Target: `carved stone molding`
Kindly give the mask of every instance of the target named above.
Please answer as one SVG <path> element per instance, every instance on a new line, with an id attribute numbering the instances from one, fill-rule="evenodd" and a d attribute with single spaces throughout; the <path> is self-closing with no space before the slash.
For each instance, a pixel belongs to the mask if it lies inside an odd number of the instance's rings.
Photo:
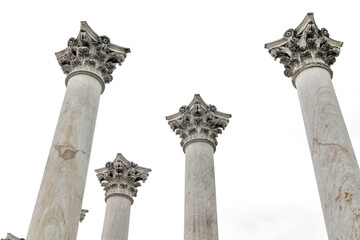
<path id="1" fill-rule="evenodd" d="M 80 219 L 80 223 L 81 222 L 85 219 L 86 215 L 89 211 L 90 210 L 85 209 L 81 209 Z"/>
<path id="2" fill-rule="evenodd" d="M 288 77 L 292 77 L 292 81 L 295 88 L 295 80 L 298 73 L 304 69 L 315 66 L 324 68 L 328 70 L 332 77 L 332 72 L 330 67 L 335 61 L 340 52 L 340 47 L 342 47 L 343 43 L 330 38 L 328 32 L 325 28 L 319 29 L 316 24 L 312 13 L 308 13 L 300 25 L 295 29 L 290 29 L 285 32 L 283 38 L 279 40 L 266 44 L 264 48 L 268 49 L 272 57 L 280 59 L 280 63 L 284 64 L 285 68 L 284 74 Z"/>
<path id="3" fill-rule="evenodd" d="M 199 94 L 195 94 L 194 98 L 188 106 L 184 106 L 180 107 L 179 112 L 170 116 L 167 116 L 166 119 L 171 128 L 175 133 L 176 135 L 180 135 L 181 141 L 181 145 L 183 148 L 184 152 L 187 145 L 192 142 L 196 141 L 200 141 L 207 142 L 213 146 L 215 153 L 217 142 L 217 137 L 219 133 L 220 135 L 227 125 L 231 116 L 230 114 L 220 113 L 214 105 L 207 105 L 203 100 Z"/>
<path id="4" fill-rule="evenodd" d="M 19 238 L 15 236 L 10 233 L 7 233 L 7 235 L 5 239 L 0 239 L 3 240 L 26 240 L 23 238 Z"/>
<path id="5" fill-rule="evenodd" d="M 79 71 L 85 71 L 90 72 L 96 75 L 105 83 L 110 83 L 113 78 L 111 74 L 116 67 L 116 63 L 120 65 L 125 59 L 127 53 L 130 53 L 130 49 L 121 47 L 110 43 L 110 39 L 106 36 L 98 36 L 89 26 L 85 21 L 81 21 L 81 28 L 79 34 L 76 39 L 72 38 L 69 39 L 67 48 L 61 51 L 56 53 L 57 60 L 62 69 L 65 74 L 70 74 Z"/>
<path id="6" fill-rule="evenodd" d="M 112 162 L 107 162 L 104 168 L 99 169 L 95 170 L 97 174 L 97 177 L 105 191 L 105 201 L 110 197 L 115 195 L 119 196 L 123 196 L 129 198 L 132 203 L 133 201 L 133 197 L 137 197 L 137 187 L 141 186 L 140 181 L 145 182 L 148 176 L 151 169 L 141 167 L 134 163 L 129 161 L 120 153 L 118 153 L 115 160 Z"/>

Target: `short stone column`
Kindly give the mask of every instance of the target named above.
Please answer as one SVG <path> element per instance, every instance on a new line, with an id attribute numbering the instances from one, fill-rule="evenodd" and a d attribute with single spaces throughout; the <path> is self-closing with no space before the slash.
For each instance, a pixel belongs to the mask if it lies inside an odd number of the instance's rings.
<path id="1" fill-rule="evenodd" d="M 339 55 L 342 43 L 331 39 L 327 30 L 323 28 L 319 30 L 310 12 L 297 28 L 286 31 L 282 39 L 265 45 L 273 57 L 285 65 L 285 75 L 292 78 L 293 84 L 297 88 L 311 154 L 328 235 L 330 240 L 356 240 L 360 238 L 360 173 L 359 168 L 337 99 L 331 80 L 332 74 L 330 67 L 335 61 L 335 57 Z"/>
<path id="2" fill-rule="evenodd" d="M 206 104 L 197 93 L 191 103 L 187 106 L 181 106 L 179 113 L 166 117 L 171 128 L 181 139 L 181 145 L 185 154 L 186 163 L 185 172 L 185 213 L 184 240 L 218 240 L 218 232 L 216 200 L 214 161 L 213 152 L 215 152 L 217 143 L 217 137 L 227 125 L 231 116 L 230 114 L 225 114 L 218 111 L 215 106 Z"/>
<path id="3" fill-rule="evenodd" d="M 67 74 L 66 81 L 67 88 L 54 136 L 39 192 L 26 240 L 76 240 L 86 179 L 100 96 L 105 87 L 105 83 L 109 83 L 112 79 L 111 74 L 115 68 L 115 64 L 121 64 L 129 50 L 112 44 L 107 36 L 99 36 L 89 28 L 86 22 L 82 22 L 80 32 L 77 38 L 71 38 L 66 49 L 55 54 L 64 73 Z"/>
<path id="4" fill-rule="evenodd" d="M 105 192 L 106 209 L 102 235 L 102 240 L 127 240 L 128 236 L 130 215 L 130 208 L 133 203 L 133 197 L 136 197 L 137 193 L 137 187 L 141 186 L 140 180 L 141 181 L 145 182 L 151 169 L 143 168 L 132 162 L 130 162 L 120 153 L 118 153 L 116 159 L 112 162 L 108 162 L 104 168 L 95 170 L 99 181 L 104 188 Z"/>

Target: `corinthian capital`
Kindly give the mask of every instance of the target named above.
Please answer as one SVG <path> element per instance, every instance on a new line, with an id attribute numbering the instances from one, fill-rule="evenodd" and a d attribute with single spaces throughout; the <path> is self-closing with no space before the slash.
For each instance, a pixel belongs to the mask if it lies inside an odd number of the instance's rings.
<path id="1" fill-rule="evenodd" d="M 69 39 L 67 48 L 61 51 L 56 53 L 57 60 L 62 69 L 65 74 L 70 74 L 77 71 L 88 71 L 100 77 L 103 83 L 109 83 L 113 80 L 111 75 L 117 64 L 121 65 L 126 57 L 126 54 L 130 52 L 130 48 L 125 48 L 112 44 L 107 36 L 98 36 L 89 26 L 84 20 L 81 24 L 81 28 L 79 34 L 76 39 L 74 38 Z"/>
<path id="2" fill-rule="evenodd" d="M 99 169 L 95 170 L 97 177 L 105 191 L 105 201 L 110 197 L 115 195 L 122 196 L 129 198 L 132 203 L 133 201 L 133 197 L 137 197 L 137 187 L 141 186 L 140 181 L 145 182 L 148 176 L 151 169 L 141 167 L 134 163 L 129 161 L 120 153 L 118 153 L 115 160 L 112 162 L 107 162 L 104 168 Z"/>
<path id="3" fill-rule="evenodd" d="M 284 74 L 288 77 L 292 77 L 292 80 L 295 87 L 295 78 L 300 71 L 308 67 L 316 66 L 325 68 L 332 74 L 330 67 L 335 61 L 340 52 L 340 48 L 343 43 L 330 38 L 328 32 L 325 28 L 319 29 L 316 24 L 312 13 L 308 13 L 300 25 L 295 29 L 290 29 L 285 32 L 283 38 L 279 40 L 266 44 L 264 48 L 268 49 L 272 57 L 280 59 L 280 63 L 284 64 L 285 68 Z"/>
<path id="4" fill-rule="evenodd" d="M 7 235 L 5 239 L 0 239 L 3 240 L 26 240 L 23 238 L 19 238 L 15 236 L 10 233 L 7 233 Z"/>
<path id="5" fill-rule="evenodd" d="M 166 119 L 171 128 L 175 133 L 176 135 L 180 135 L 181 141 L 181 145 L 184 151 L 186 147 L 190 142 L 197 141 L 205 141 L 211 144 L 215 151 L 217 143 L 218 134 L 221 134 L 227 125 L 231 116 L 230 114 L 220 113 L 214 105 L 207 105 L 200 96 L 199 94 L 196 94 L 191 102 L 188 106 L 184 106 L 180 107 L 179 112 L 170 116 L 167 116 Z"/>

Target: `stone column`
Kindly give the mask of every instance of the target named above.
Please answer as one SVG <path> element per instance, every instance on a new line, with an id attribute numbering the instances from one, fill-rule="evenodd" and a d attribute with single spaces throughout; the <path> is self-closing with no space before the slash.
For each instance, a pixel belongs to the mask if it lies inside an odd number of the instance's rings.
<path id="1" fill-rule="evenodd" d="M 109 83 L 112 79 L 111 74 L 117 64 L 121 64 L 129 50 L 112 44 L 107 36 L 100 37 L 90 29 L 86 22 L 82 22 L 80 32 L 77 38 L 71 38 L 66 49 L 55 54 L 64 73 L 67 74 L 66 81 L 67 88 L 44 173 L 35 207 L 26 240 L 76 240 L 86 179 L 100 96 L 105 87 L 105 83 Z"/>
<path id="2" fill-rule="evenodd" d="M 95 170 L 98 178 L 105 191 L 105 195 L 106 209 L 103 229 L 102 240 L 127 240 L 128 238 L 129 223 L 130 217 L 130 208 L 133 203 L 133 197 L 136 197 L 137 193 L 137 187 L 141 186 L 140 180 L 141 181 L 145 182 L 151 169 L 143 168 L 132 162 L 130 162 L 120 153 L 118 153 L 116 159 L 112 162 L 108 162 L 104 168 Z"/>
<path id="3" fill-rule="evenodd" d="M 339 55 L 342 43 L 331 39 L 327 30 L 323 28 L 319 29 L 316 25 L 312 14 L 310 12 L 297 28 L 286 31 L 282 39 L 265 45 L 273 57 L 285 65 L 285 75 L 292 78 L 293 84 L 297 88 L 315 173 L 329 240 L 355 240 L 360 238 L 360 173 L 359 168 L 337 99 L 331 80 L 332 74 L 330 67 L 335 61 L 335 57 Z"/>
<path id="4" fill-rule="evenodd" d="M 185 171 L 185 207 L 184 240 L 218 240 L 218 231 L 216 201 L 215 179 L 214 166 L 214 158 L 213 154 L 216 149 L 217 142 L 216 137 L 224 130 L 228 123 L 231 115 L 218 112 L 215 106 L 206 104 L 197 93 L 191 103 L 187 106 L 181 106 L 179 113 L 166 117 L 171 128 L 181 139 L 181 145 L 185 154 L 186 164 Z"/>

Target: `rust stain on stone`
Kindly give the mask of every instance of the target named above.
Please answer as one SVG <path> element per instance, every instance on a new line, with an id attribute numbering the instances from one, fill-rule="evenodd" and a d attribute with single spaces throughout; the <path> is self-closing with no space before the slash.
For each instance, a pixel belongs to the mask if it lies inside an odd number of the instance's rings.
<path id="1" fill-rule="evenodd" d="M 337 202 L 341 197 L 342 190 L 342 186 L 340 186 L 338 192 L 339 193 L 337 197 L 335 198 L 335 202 Z"/>
<path id="2" fill-rule="evenodd" d="M 344 195 L 345 193 L 345 198 L 346 202 L 350 205 L 351 204 L 353 195 L 351 193 L 345 192 Z"/>
<path id="3" fill-rule="evenodd" d="M 342 151 L 350 155 L 352 155 L 350 151 L 346 148 L 338 144 L 334 143 L 323 143 L 319 142 L 317 138 L 314 138 L 313 141 L 313 147 L 317 146 L 315 145 L 326 146 L 335 146 L 339 147 Z"/>

